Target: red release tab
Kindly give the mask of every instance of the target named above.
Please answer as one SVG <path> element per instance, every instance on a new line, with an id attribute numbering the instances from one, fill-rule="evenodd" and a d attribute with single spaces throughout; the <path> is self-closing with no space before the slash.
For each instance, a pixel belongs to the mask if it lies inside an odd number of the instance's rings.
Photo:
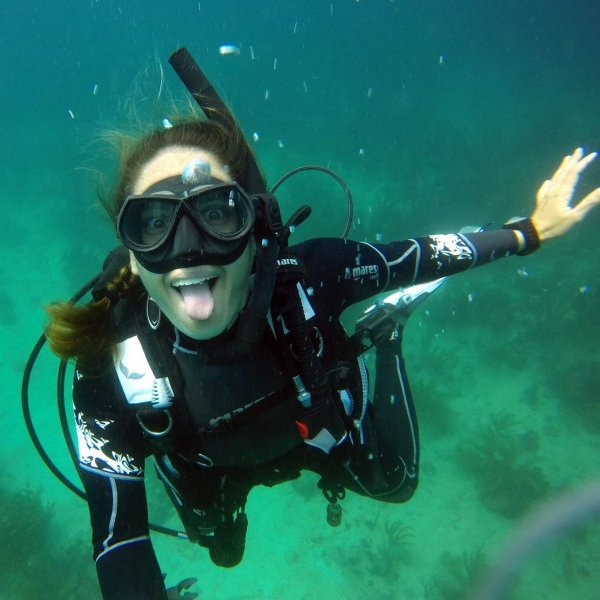
<path id="1" fill-rule="evenodd" d="M 295 421 L 295 422 L 300 434 L 303 439 L 307 439 L 309 437 L 309 433 L 308 426 L 304 423 L 300 421 L 296 420 Z"/>

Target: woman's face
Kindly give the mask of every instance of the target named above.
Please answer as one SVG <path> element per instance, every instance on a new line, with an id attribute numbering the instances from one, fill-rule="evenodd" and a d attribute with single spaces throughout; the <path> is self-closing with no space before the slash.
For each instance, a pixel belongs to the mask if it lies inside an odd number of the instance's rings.
<path id="1" fill-rule="evenodd" d="M 151 272 L 144 268 L 131 252 L 131 268 L 133 273 L 139 276 L 147 291 L 170 321 L 182 332 L 193 339 L 206 340 L 218 336 L 231 326 L 246 303 L 249 292 L 249 279 L 255 251 L 254 241 L 251 237 L 243 253 L 236 261 L 226 265 L 203 265 L 176 269 L 162 274 Z M 167 147 L 144 166 L 133 186 L 132 194 L 142 194 L 153 185 L 166 178 L 179 175 L 192 160 L 199 159 L 209 164 L 212 177 L 225 181 L 232 181 L 226 170 L 213 153 L 190 147 Z"/>

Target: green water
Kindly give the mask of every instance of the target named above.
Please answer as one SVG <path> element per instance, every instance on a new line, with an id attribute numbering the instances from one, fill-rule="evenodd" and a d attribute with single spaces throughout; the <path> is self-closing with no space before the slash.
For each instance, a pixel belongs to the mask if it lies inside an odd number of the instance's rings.
<path id="1" fill-rule="evenodd" d="M 354 238 L 393 240 L 504 220 L 531 212 L 537 187 L 573 147 L 600 147 L 599 4 L 595 0 L 479 1 L 342 0 L 290 2 L 121 0 L 41 3 L 27 0 L 0 6 L 0 108 L 3 116 L 0 201 L 4 211 L 0 299 L 1 362 L 3 376 L 0 598 L 98 599 L 86 508 L 45 469 L 27 437 L 20 410 L 19 386 L 28 354 L 42 328 L 44 303 L 67 297 L 96 272 L 115 239 L 95 200 L 97 169 L 111 175 L 115 162 L 93 142 L 104 129 L 132 125 L 128 100 L 135 99 L 139 118 L 160 124 L 169 92 L 184 96 L 165 59 L 176 47 L 186 45 L 231 105 L 249 137 L 257 133 L 256 151 L 270 182 L 298 164 L 329 165 L 345 179 L 355 198 Z M 196 575 L 202 600 L 407 599 L 465 599 L 479 564 L 488 564 L 526 513 L 548 498 L 599 476 L 600 352 L 597 337 L 600 304 L 599 211 L 568 235 L 529 257 L 511 259 L 453 278 L 412 317 L 405 334 L 405 352 L 421 425 L 422 475 L 418 492 L 407 505 L 383 505 L 350 494 L 344 502 L 344 525 L 334 530 L 325 524 L 325 502 L 312 475 L 274 489 L 254 489 L 247 508 L 251 523 L 243 564 L 227 572 L 214 566 L 203 549 L 166 537 L 154 536 L 157 555 L 170 583 Z M 512 598 L 599 598 L 600 530 L 594 525 L 551 543 L 524 566 Z M 343 194 L 324 175 L 301 175 L 280 193 L 286 214 L 301 203 L 311 203 L 315 213 L 296 238 L 341 234 L 345 219 Z M 46 449 L 61 468 L 76 481 L 61 435 L 54 400 L 56 362 L 44 353 L 31 385 L 32 411 Z M 160 488 L 150 483 L 150 512 L 154 521 L 177 527 L 175 516 Z M 600 165 L 590 166 L 578 190 L 582 194 L 600 185 Z M 225 42 L 241 46 L 240 56 L 220 56 L 217 48 Z M 156 58 L 164 65 L 164 89 L 159 101 L 160 78 Z"/>

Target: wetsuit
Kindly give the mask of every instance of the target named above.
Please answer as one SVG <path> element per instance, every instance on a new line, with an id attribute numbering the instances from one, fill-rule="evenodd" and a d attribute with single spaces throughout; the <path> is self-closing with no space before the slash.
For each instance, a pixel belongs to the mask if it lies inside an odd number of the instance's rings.
<path id="1" fill-rule="evenodd" d="M 154 453 L 157 469 L 191 539 L 199 541 L 219 527 L 234 533 L 232 514 L 242 512 L 247 495 L 254 485 L 271 485 L 297 477 L 304 468 L 320 473 L 325 487 L 341 486 L 383 501 L 402 502 L 410 498 L 417 484 L 419 451 L 417 422 L 400 352 L 401 334 L 377 349 L 375 390 L 355 438 L 343 443 L 344 451 L 327 453 L 306 444 L 293 414 L 298 402 L 289 381 L 273 327 L 268 327 L 262 344 L 249 356 L 217 365 L 201 360 L 211 342 L 188 341 L 169 324 L 164 333 L 176 363 L 184 398 L 175 399 L 186 404 L 187 423 L 178 432 L 175 419 L 176 436 L 211 440 L 210 451 L 200 454 L 197 462 L 180 447 L 152 448 L 124 394 L 112 361 L 101 374 L 83 376 L 76 370 L 74 385 L 74 407 L 80 454 L 80 472 L 87 494 L 91 517 L 94 552 L 101 588 L 105 598 L 167 598 L 160 571 L 149 537 L 144 479 L 144 459 Z M 314 327 L 325 366 L 347 364 L 344 385 L 347 405 L 359 401 L 368 392 L 367 372 L 359 358 L 348 365 L 340 354 L 346 336 L 338 318 L 348 306 L 389 290 L 451 275 L 517 252 L 517 241 L 512 231 L 503 230 L 469 234 L 431 236 L 387 244 L 371 244 L 332 239 L 314 239 L 289 249 L 303 262 L 307 274 L 300 288 L 309 306 L 305 311 L 307 322 Z"/>

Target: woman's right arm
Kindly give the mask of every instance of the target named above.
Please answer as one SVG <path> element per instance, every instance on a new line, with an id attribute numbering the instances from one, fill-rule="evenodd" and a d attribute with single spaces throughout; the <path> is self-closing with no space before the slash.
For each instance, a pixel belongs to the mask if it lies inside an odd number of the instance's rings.
<path id="1" fill-rule="evenodd" d="M 160 569 L 149 536 L 147 509 L 144 481 L 144 446 L 140 429 L 132 413 L 128 410 L 114 371 L 110 370 L 99 376 L 83 376 L 76 371 L 73 396 L 80 459 L 79 470 L 87 495 L 91 521 L 94 555 L 101 590 L 105 600 L 129 599 L 166 600 L 167 595 Z"/>

